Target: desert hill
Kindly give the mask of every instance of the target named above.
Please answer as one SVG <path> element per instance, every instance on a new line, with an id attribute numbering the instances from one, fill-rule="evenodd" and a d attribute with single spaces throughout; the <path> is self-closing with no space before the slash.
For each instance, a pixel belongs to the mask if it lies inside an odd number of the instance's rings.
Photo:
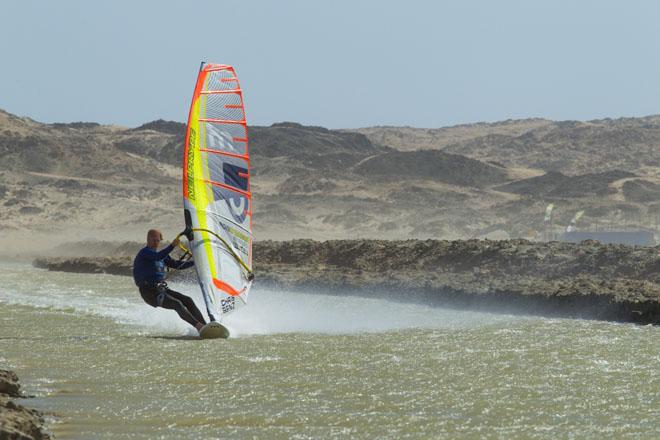
<path id="1" fill-rule="evenodd" d="M 432 149 L 442 149 L 448 146 L 486 136 L 499 135 L 516 137 L 534 129 L 551 125 L 552 121 L 541 119 L 525 119 L 523 120 L 509 120 L 493 123 L 485 123 L 463 124 L 449 127 L 435 128 L 425 128 L 380 126 L 363 128 L 351 130 L 365 135 L 374 143 L 386 145 L 401 151 L 406 151 Z"/>
<path id="2" fill-rule="evenodd" d="M 577 210 L 586 210 L 582 225 L 603 224 L 653 227 L 660 210 L 660 150 L 655 141 L 660 139 L 660 117 L 566 124 L 536 119 L 435 129 L 382 127 L 354 130 L 333 130 L 287 122 L 265 127 L 249 127 L 256 239 L 329 238 L 470 238 L 492 234 L 531 237 L 542 228 L 544 206 L 553 201 L 557 206 L 555 222 L 559 229 L 568 223 Z M 133 128 L 101 125 L 94 123 L 45 124 L 0 111 L 0 224 L 9 239 L 39 232 L 64 239 L 141 239 L 147 227 L 160 226 L 170 235 L 181 229 L 180 161 L 186 125 L 177 122 L 158 120 Z M 407 140 L 425 139 L 422 149 L 411 147 Z"/>
<path id="3" fill-rule="evenodd" d="M 617 193 L 616 189 L 610 186 L 613 182 L 637 176 L 632 173 L 619 170 L 613 170 L 599 173 L 591 173 L 575 176 L 567 176 L 559 172 L 550 171 L 544 175 L 520 180 L 497 187 L 498 190 L 525 195 L 531 197 L 539 196 L 557 198 L 575 198 L 595 196 L 603 197 Z"/>
<path id="4" fill-rule="evenodd" d="M 482 123 L 435 129 L 384 127 L 374 127 L 356 130 L 376 142 L 404 151 L 423 149 L 437 149 L 486 161 L 494 161 L 509 167 L 526 167 L 559 172 L 570 175 L 607 171 L 617 169 L 637 173 L 641 169 L 656 175 L 660 162 L 660 115 L 637 118 L 608 119 L 588 121 L 551 121 L 540 119 L 531 119 L 490 124 Z"/>

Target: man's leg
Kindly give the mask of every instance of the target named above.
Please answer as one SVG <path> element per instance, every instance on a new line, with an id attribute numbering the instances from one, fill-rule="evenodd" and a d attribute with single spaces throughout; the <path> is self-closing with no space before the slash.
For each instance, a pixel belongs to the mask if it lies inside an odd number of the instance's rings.
<path id="1" fill-rule="evenodd" d="M 141 296 L 145 302 L 149 305 L 153 307 L 157 307 L 158 305 L 157 300 L 158 292 L 155 286 L 140 286 L 139 289 Z"/>
<path id="2" fill-rule="evenodd" d="M 168 309 L 176 311 L 180 318 L 192 325 L 193 327 L 198 328 L 205 323 L 203 319 L 201 321 L 195 317 L 187 307 L 178 299 L 170 295 L 170 292 L 175 292 L 168 289 L 163 289 L 158 296 L 159 306 Z"/>
<path id="3" fill-rule="evenodd" d="M 185 295 L 167 288 L 167 293 L 172 297 L 182 302 L 184 306 L 188 309 L 197 320 L 203 324 L 206 324 L 206 321 L 203 315 L 197 307 L 194 302 L 191 298 Z"/>

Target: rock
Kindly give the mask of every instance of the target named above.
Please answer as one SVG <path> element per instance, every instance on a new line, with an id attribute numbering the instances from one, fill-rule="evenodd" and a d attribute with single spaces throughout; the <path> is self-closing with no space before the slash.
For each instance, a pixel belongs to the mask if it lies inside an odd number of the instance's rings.
<path id="1" fill-rule="evenodd" d="M 42 414 L 35 410 L 27 408 L 14 402 L 10 397 L 20 397 L 18 378 L 14 372 L 7 370 L 0 370 L 0 440 L 43 440 L 52 438 L 44 430 L 44 420 Z"/>
<path id="2" fill-rule="evenodd" d="M 19 390 L 20 386 L 17 375 L 13 371 L 7 370 L 0 370 L 0 394 L 4 394 L 11 397 L 20 397 L 20 392 Z"/>

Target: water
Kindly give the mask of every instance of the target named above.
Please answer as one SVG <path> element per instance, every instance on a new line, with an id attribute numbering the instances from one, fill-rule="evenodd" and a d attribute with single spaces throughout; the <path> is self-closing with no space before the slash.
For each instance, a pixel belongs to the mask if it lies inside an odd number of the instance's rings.
<path id="1" fill-rule="evenodd" d="M 50 428 L 59 439 L 351 438 L 660 438 L 659 328 L 589 321 L 549 319 L 461 311 L 383 300 L 270 290 L 257 287 L 252 292 L 250 307 L 226 320 L 234 335 L 230 340 L 197 340 L 175 313 L 143 304 L 129 277 L 52 273 L 21 264 L 3 263 L 0 267 L 0 366 L 12 368 L 19 374 L 26 392 L 37 396 L 24 402 L 47 413 Z M 196 296 L 196 286 L 176 285 L 177 290 Z"/>

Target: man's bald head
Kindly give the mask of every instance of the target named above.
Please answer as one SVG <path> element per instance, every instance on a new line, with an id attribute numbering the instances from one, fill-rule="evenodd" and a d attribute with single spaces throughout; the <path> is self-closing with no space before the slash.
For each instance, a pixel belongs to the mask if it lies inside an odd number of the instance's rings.
<path id="1" fill-rule="evenodd" d="M 147 247 L 155 249 L 157 249 L 160 242 L 163 238 L 162 234 L 159 230 L 155 229 L 150 229 L 147 234 Z"/>

